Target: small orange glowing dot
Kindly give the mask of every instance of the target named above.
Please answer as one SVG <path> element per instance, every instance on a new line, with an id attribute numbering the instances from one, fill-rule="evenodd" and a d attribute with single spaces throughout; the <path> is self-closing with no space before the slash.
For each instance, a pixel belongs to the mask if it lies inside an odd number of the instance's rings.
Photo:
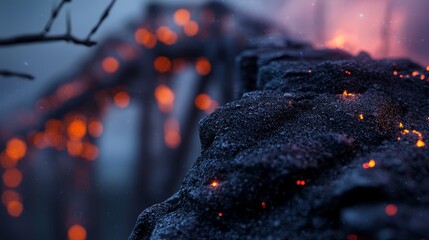
<path id="1" fill-rule="evenodd" d="M 359 119 L 362 120 L 364 119 L 364 115 L 363 114 L 359 114 Z"/>
<path id="2" fill-rule="evenodd" d="M 204 76 L 209 74 L 211 70 L 211 65 L 208 59 L 203 57 L 202 57 L 198 59 L 197 60 L 195 64 L 195 68 L 197 72 L 197 73 Z"/>
<path id="3" fill-rule="evenodd" d="M 368 162 L 368 167 L 371 168 L 375 167 L 376 163 L 376 161 L 372 159 Z"/>
<path id="4" fill-rule="evenodd" d="M 394 76 L 397 76 L 398 74 L 397 70 L 396 72 L 395 70 L 393 73 Z"/>
<path id="5" fill-rule="evenodd" d="M 425 75 L 421 75 L 420 78 L 422 80 L 426 79 L 425 78 Z"/>
<path id="6" fill-rule="evenodd" d="M 344 90 L 342 95 L 344 96 L 342 97 L 353 97 L 356 95 L 353 93 L 348 93 L 347 90 Z"/>
<path id="7" fill-rule="evenodd" d="M 426 72 L 427 70 L 429 73 L 429 66 L 427 66 L 426 68 Z"/>
<path id="8" fill-rule="evenodd" d="M 178 9 L 174 14 L 174 20 L 176 24 L 180 26 L 184 26 L 185 24 L 189 22 L 190 18 L 190 14 L 188 10 L 181 8 L 183 9 Z"/>
<path id="9" fill-rule="evenodd" d="M 416 146 L 420 148 L 425 147 L 425 142 L 421 140 L 418 140 L 416 144 Z"/>
<path id="10" fill-rule="evenodd" d="M 165 73 L 169 71 L 170 71 L 171 67 L 171 62 L 167 57 L 163 56 L 160 56 L 156 58 L 154 62 L 154 67 L 157 71 L 161 73 Z"/>
<path id="11" fill-rule="evenodd" d="M 397 137 L 397 140 L 400 141 L 402 139 L 399 137 Z"/>
<path id="12" fill-rule="evenodd" d="M 304 186 L 305 185 L 305 181 L 303 180 L 297 180 L 296 183 L 298 185 Z"/>
<path id="13" fill-rule="evenodd" d="M 83 150 L 83 145 L 81 141 L 79 140 L 72 140 L 67 143 L 67 152 L 68 152 L 70 156 L 77 156 L 81 154 Z"/>
<path id="14" fill-rule="evenodd" d="M 10 201 L 7 205 L 7 211 L 10 216 L 14 217 L 18 217 L 22 214 L 23 210 L 23 206 L 21 202 L 17 201 Z"/>
<path id="15" fill-rule="evenodd" d="M 22 180 L 22 174 L 20 170 L 14 168 L 12 169 L 8 169 L 5 171 L 4 172 L 2 176 L 3 183 L 6 187 L 13 188 L 19 186 Z"/>
<path id="16" fill-rule="evenodd" d="M 219 217 L 222 217 L 223 215 L 220 211 L 218 214 Z"/>
<path id="17" fill-rule="evenodd" d="M 27 150 L 27 146 L 25 142 L 22 140 L 18 138 L 11 138 L 6 144 L 6 154 L 10 159 L 14 160 L 18 160 L 25 156 Z"/>
<path id="18" fill-rule="evenodd" d="M 102 66 L 104 71 L 109 74 L 112 74 L 116 72 L 119 68 L 119 63 L 115 58 L 111 57 L 106 57 L 102 62 Z"/>
<path id="19" fill-rule="evenodd" d="M 401 128 L 405 127 L 404 126 L 402 122 L 400 122 L 398 127 Z"/>
<path id="20" fill-rule="evenodd" d="M 420 74 L 419 73 L 418 71 L 414 71 L 413 70 L 412 75 L 414 77 Z"/>
<path id="21" fill-rule="evenodd" d="M 172 148 L 176 148 L 180 145 L 181 141 L 181 136 L 179 132 L 177 131 L 167 131 L 164 135 L 164 141 L 167 147 Z"/>
<path id="22" fill-rule="evenodd" d="M 261 206 L 264 210 L 266 207 L 266 202 L 261 202 Z"/>
<path id="23" fill-rule="evenodd" d="M 217 181 L 212 181 L 210 185 L 214 188 L 218 187 L 219 186 L 219 182 Z"/>
<path id="24" fill-rule="evenodd" d="M 115 105 L 121 108 L 125 108 L 129 105 L 130 101 L 130 97 L 128 93 L 123 91 L 116 93 L 114 97 L 114 101 Z"/>
<path id="25" fill-rule="evenodd" d="M 368 163 L 363 163 L 362 167 L 365 169 L 369 168 L 369 167 Z"/>
<path id="26" fill-rule="evenodd" d="M 86 230 L 83 226 L 76 224 L 72 226 L 68 229 L 68 236 L 69 240 L 85 240 L 87 236 L 87 234 Z"/>
<path id="27" fill-rule="evenodd" d="M 175 98 L 175 94 L 174 93 L 168 86 L 164 85 L 160 85 L 155 88 L 155 97 L 161 110 L 164 112 L 167 112 L 173 108 Z"/>
<path id="28" fill-rule="evenodd" d="M 398 209 L 396 205 L 392 204 L 388 204 L 385 208 L 385 213 L 389 216 L 393 216 L 397 214 Z"/>
<path id="29" fill-rule="evenodd" d="M 199 27 L 197 23 L 193 21 L 189 21 L 184 27 L 184 32 L 186 36 L 191 37 L 195 36 L 198 32 L 199 31 Z"/>

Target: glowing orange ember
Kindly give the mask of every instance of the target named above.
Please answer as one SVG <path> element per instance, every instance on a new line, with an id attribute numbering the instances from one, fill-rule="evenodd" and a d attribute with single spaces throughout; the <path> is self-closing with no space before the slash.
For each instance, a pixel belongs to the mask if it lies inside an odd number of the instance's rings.
<path id="1" fill-rule="evenodd" d="M 88 129 L 89 134 L 93 137 L 100 137 L 103 132 L 104 126 L 103 128 L 103 124 L 99 121 L 93 120 L 89 122 Z"/>
<path id="2" fill-rule="evenodd" d="M 420 148 L 425 147 L 425 145 L 426 145 L 424 141 L 420 140 L 418 140 L 416 144 L 416 146 Z"/>
<path id="3" fill-rule="evenodd" d="M 114 101 L 115 105 L 121 108 L 124 108 L 128 106 L 130 102 L 130 97 L 128 93 L 123 91 L 116 93 L 114 97 Z"/>
<path id="4" fill-rule="evenodd" d="M 404 128 L 404 126 L 402 122 L 400 122 L 398 127 L 400 128 Z"/>
<path id="5" fill-rule="evenodd" d="M 209 74 L 211 70 L 211 65 L 208 59 L 203 57 L 199 58 L 198 58 L 196 62 L 195 67 L 196 70 L 199 74 L 204 76 Z"/>
<path id="6" fill-rule="evenodd" d="M 372 168 L 376 166 L 376 161 L 372 159 L 370 161 L 365 163 L 362 165 L 364 169 Z"/>
<path id="7" fill-rule="evenodd" d="M 304 186 L 306 184 L 304 180 L 297 180 L 296 183 L 297 185 Z"/>
<path id="8" fill-rule="evenodd" d="M 22 173 L 18 169 L 12 168 L 14 169 L 8 169 L 5 171 L 4 172 L 2 176 L 3 183 L 6 187 L 13 188 L 19 186 L 22 180 Z"/>
<path id="9" fill-rule="evenodd" d="M 429 66 L 427 66 L 426 69 L 426 71 L 429 71 Z"/>
<path id="10" fill-rule="evenodd" d="M 425 75 L 422 74 L 420 77 L 421 80 L 424 80 L 426 78 Z"/>
<path id="11" fill-rule="evenodd" d="M 397 76 L 398 74 L 397 70 L 396 72 L 395 70 L 393 73 L 394 76 Z"/>
<path id="12" fill-rule="evenodd" d="M 363 114 L 359 114 L 359 119 L 362 120 L 364 119 L 364 115 Z"/>
<path id="13" fill-rule="evenodd" d="M 147 48 L 151 49 L 152 48 L 156 45 L 157 41 L 157 40 L 154 34 L 151 33 L 147 30 L 143 28 L 140 28 L 136 30 L 135 35 L 135 39 L 138 44 L 143 45 Z"/>
<path id="14" fill-rule="evenodd" d="M 72 139 L 79 139 L 83 138 L 86 134 L 87 129 L 86 122 L 82 119 L 76 118 L 78 119 L 74 119 L 68 126 L 67 130 L 68 136 Z"/>
<path id="15" fill-rule="evenodd" d="M 10 216 L 14 217 L 18 217 L 22 214 L 23 210 L 23 206 L 21 202 L 17 201 L 10 201 L 7 205 L 7 211 Z"/>
<path id="16" fill-rule="evenodd" d="M 419 73 L 418 71 L 414 71 L 413 70 L 412 75 L 414 77 L 420 74 Z"/>
<path id="17" fill-rule="evenodd" d="M 190 18 L 190 14 L 188 10 L 181 8 L 183 9 L 178 9 L 174 14 L 174 20 L 176 24 L 180 26 L 184 26 L 188 21 L 189 23 Z"/>
<path id="18" fill-rule="evenodd" d="M 171 67 L 171 62 L 167 57 L 163 56 L 160 56 L 156 58 L 154 62 L 154 67 L 157 71 L 161 73 L 165 73 L 169 71 L 170 71 Z"/>
<path id="19" fill-rule="evenodd" d="M 210 185 L 212 186 L 210 187 L 217 188 L 219 186 L 219 182 L 215 180 L 213 181 L 212 181 Z"/>
<path id="20" fill-rule="evenodd" d="M 82 226 L 78 224 L 76 224 L 72 226 L 68 229 L 68 239 L 71 240 L 85 240 L 87 236 L 87 234 L 86 229 Z"/>
<path id="21" fill-rule="evenodd" d="M 197 23 L 193 21 L 189 21 L 184 27 L 184 32 L 186 36 L 191 37 L 195 36 L 198 32 L 199 31 L 199 27 Z"/>
<path id="22" fill-rule="evenodd" d="M 196 107 L 201 110 L 205 110 L 209 109 L 211 104 L 211 100 L 210 96 L 204 93 L 202 93 L 197 96 L 194 101 Z"/>
<path id="23" fill-rule="evenodd" d="M 25 156 L 27 150 L 27 146 L 25 142 L 22 140 L 18 138 L 13 138 L 9 140 L 6 145 L 6 153 L 8 157 L 14 160 L 18 160 Z"/>
<path id="24" fill-rule="evenodd" d="M 16 201 L 20 202 L 21 201 L 21 197 L 20 197 L 19 193 L 13 190 L 7 190 L 3 192 L 1 198 L 2 202 L 6 207 L 10 201 Z"/>
<path id="25" fill-rule="evenodd" d="M 113 57 L 106 57 L 102 62 L 102 66 L 104 71 L 107 73 L 112 74 L 116 72 L 119 68 L 119 62 Z"/>
<path id="26" fill-rule="evenodd" d="M 356 95 L 353 93 L 348 93 L 347 90 L 344 90 L 343 95 L 342 93 L 343 97 L 353 97 Z"/>
<path id="27" fill-rule="evenodd" d="M 398 209 L 396 205 L 392 204 L 388 204 L 385 208 L 385 213 L 389 216 L 393 216 L 397 214 Z"/>

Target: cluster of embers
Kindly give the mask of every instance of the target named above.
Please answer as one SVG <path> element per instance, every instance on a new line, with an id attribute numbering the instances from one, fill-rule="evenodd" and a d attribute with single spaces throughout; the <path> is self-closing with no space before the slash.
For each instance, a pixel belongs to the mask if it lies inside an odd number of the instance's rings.
<path id="1" fill-rule="evenodd" d="M 130 239 L 349 239 L 424 239 L 429 237 L 429 151 L 424 139 L 429 134 L 429 82 L 413 72 L 429 74 L 425 68 L 405 59 L 374 60 L 365 53 L 354 56 L 340 50 L 311 48 L 308 44 L 279 39 L 257 41 L 241 54 L 238 59 L 244 94 L 240 98 L 221 107 L 200 122 L 201 154 L 185 178 L 179 191 L 169 199 L 145 210 L 140 216 Z"/>

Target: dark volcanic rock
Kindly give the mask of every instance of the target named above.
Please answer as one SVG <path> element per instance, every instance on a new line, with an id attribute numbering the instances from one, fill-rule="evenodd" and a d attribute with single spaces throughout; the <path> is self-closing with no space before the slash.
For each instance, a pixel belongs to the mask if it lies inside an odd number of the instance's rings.
<path id="1" fill-rule="evenodd" d="M 140 216 L 130 240 L 152 239 L 421 239 L 429 237 L 429 146 L 423 146 L 429 133 L 429 83 L 425 80 L 420 80 L 421 74 L 429 74 L 419 66 L 407 60 L 372 60 L 366 53 L 354 57 L 337 50 L 315 50 L 305 44 L 286 45 L 282 46 L 256 48 L 248 50 L 241 55 L 241 69 L 248 92 L 240 99 L 225 105 L 200 122 L 202 152 L 185 179 L 179 192 L 166 201 L 146 209 Z"/>

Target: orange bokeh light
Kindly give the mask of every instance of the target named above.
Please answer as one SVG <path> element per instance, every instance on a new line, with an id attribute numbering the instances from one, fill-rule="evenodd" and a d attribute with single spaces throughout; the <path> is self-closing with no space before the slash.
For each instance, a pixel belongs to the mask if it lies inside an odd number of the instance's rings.
<path id="1" fill-rule="evenodd" d="M 184 31 L 185 35 L 191 37 L 195 36 L 198 32 L 199 31 L 199 27 L 197 23 L 193 21 L 189 21 L 184 27 Z"/>
<path id="2" fill-rule="evenodd" d="M 194 101 L 196 107 L 201 110 L 206 110 L 210 108 L 211 104 L 211 100 L 210 96 L 204 93 L 202 93 L 197 96 Z"/>
<path id="3" fill-rule="evenodd" d="M 425 147 L 425 145 L 426 145 L 424 141 L 420 140 L 419 139 L 416 143 L 416 146 L 420 148 Z"/>
<path id="4" fill-rule="evenodd" d="M 155 90 L 155 97 L 160 105 L 165 106 L 172 106 L 174 102 L 175 96 L 174 92 L 167 86 L 165 85 L 159 85 Z"/>
<path id="5" fill-rule="evenodd" d="M 10 201 L 16 201 L 20 202 L 21 201 L 21 197 L 20 197 L 19 193 L 13 190 L 7 190 L 3 192 L 1 198 L 2 202 L 6 207 Z"/>
<path id="6" fill-rule="evenodd" d="M 89 134 L 93 137 L 100 137 L 102 134 L 104 129 L 103 124 L 99 121 L 95 120 L 91 120 L 88 126 L 88 130 Z"/>
<path id="7" fill-rule="evenodd" d="M 187 22 L 189 22 L 191 15 L 190 17 L 190 12 L 188 10 L 181 8 L 183 9 L 178 9 L 174 14 L 174 20 L 176 24 L 180 26 L 184 26 Z"/>
<path id="8" fill-rule="evenodd" d="M 67 144 L 67 152 L 72 156 L 78 156 L 82 153 L 83 149 L 83 145 L 81 141 L 77 140 L 78 141 L 74 140 L 73 141 L 69 141 Z"/>
<path id="9" fill-rule="evenodd" d="M 219 186 L 219 182 L 215 180 L 213 181 L 212 181 L 210 185 L 212 186 L 210 187 L 217 188 Z"/>
<path id="10" fill-rule="evenodd" d="M 199 74 L 204 76 L 209 74 L 211 70 L 211 65 L 208 59 L 203 57 L 197 59 L 195 65 L 195 69 Z"/>
<path id="11" fill-rule="evenodd" d="M 14 160 L 18 160 L 25 156 L 27 150 L 27 146 L 25 142 L 22 140 L 18 138 L 13 138 L 9 140 L 6 145 L 6 153 L 8 157 Z"/>
<path id="12" fill-rule="evenodd" d="M 156 34 L 159 40 L 160 41 L 167 45 L 171 45 L 177 42 L 177 34 L 174 32 L 169 28 L 165 26 L 162 26 L 157 29 Z"/>
<path id="13" fill-rule="evenodd" d="M 113 57 L 105 57 L 107 58 L 103 59 L 102 64 L 103 70 L 107 73 L 111 74 L 116 72 L 119 68 L 119 64 L 118 60 L 117 60 Z"/>
<path id="14" fill-rule="evenodd" d="M 7 211 L 10 216 L 14 217 L 18 217 L 22 214 L 23 210 L 23 206 L 21 202 L 17 201 L 10 201 L 7 205 Z"/>
<path id="15" fill-rule="evenodd" d="M 68 125 L 67 132 L 70 138 L 73 139 L 79 139 L 83 138 L 86 134 L 87 128 L 86 123 L 83 119 L 77 118 L 76 118 Z"/>
<path id="16" fill-rule="evenodd" d="M 179 146 L 181 141 L 181 137 L 179 132 L 177 131 L 169 131 L 164 134 L 164 141 L 167 146 L 167 147 L 171 148 L 175 148 Z"/>
<path id="17" fill-rule="evenodd" d="M 115 105 L 121 108 L 124 108 L 128 106 L 130 102 L 130 97 L 128 93 L 124 91 L 123 91 L 116 93 L 114 97 L 114 101 Z"/>
<path id="18" fill-rule="evenodd" d="M 4 172 L 2 176 L 3 183 L 6 187 L 13 188 L 19 186 L 22 180 L 22 172 L 15 168 L 11 168 L 13 169 L 8 169 L 5 171 Z"/>
<path id="19" fill-rule="evenodd" d="M 150 33 L 149 31 L 144 28 L 140 28 L 136 30 L 135 35 L 135 39 L 137 43 L 145 46 L 145 47 L 150 49 L 151 48 L 155 47 L 157 40 L 154 34 Z"/>
<path id="20" fill-rule="evenodd" d="M 76 224 L 72 226 L 68 229 L 68 239 L 71 240 L 85 240 L 87 236 L 87 234 L 86 229 L 82 226 L 78 224 Z"/>
<path id="21" fill-rule="evenodd" d="M 5 169 L 14 168 L 16 165 L 17 163 L 18 162 L 8 157 L 6 154 L 2 153 L 0 156 L 0 163 L 1 167 Z"/>
<path id="22" fill-rule="evenodd" d="M 88 142 L 87 142 L 83 144 L 83 150 L 81 153 L 81 157 L 87 160 L 95 160 L 99 156 L 99 152 L 98 148 L 94 145 Z"/>
<path id="23" fill-rule="evenodd" d="M 169 71 L 170 71 L 171 67 L 171 62 L 167 57 L 163 56 L 160 56 L 156 58 L 154 62 L 154 67 L 157 71 L 161 73 L 165 73 Z"/>

